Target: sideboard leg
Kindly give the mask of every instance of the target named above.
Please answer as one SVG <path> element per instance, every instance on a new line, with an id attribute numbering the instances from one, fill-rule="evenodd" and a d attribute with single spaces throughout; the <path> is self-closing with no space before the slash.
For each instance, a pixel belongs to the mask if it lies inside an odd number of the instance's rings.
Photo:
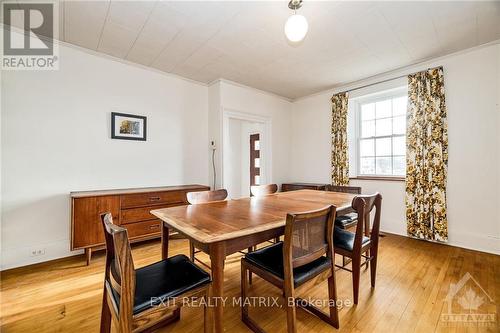
<path id="1" fill-rule="evenodd" d="M 86 264 L 87 266 L 90 265 L 91 258 L 92 252 L 92 248 L 86 248 L 85 250 L 86 260 Z"/>

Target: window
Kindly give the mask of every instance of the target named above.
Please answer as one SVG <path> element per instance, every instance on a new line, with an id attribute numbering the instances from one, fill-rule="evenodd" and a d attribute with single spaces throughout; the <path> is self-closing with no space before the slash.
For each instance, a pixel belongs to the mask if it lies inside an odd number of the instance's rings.
<path id="1" fill-rule="evenodd" d="M 404 177 L 406 173 L 406 123 L 407 95 L 405 91 L 397 90 L 371 97 L 359 98 L 355 103 L 357 111 L 356 117 L 358 125 L 357 135 L 357 176 Z"/>

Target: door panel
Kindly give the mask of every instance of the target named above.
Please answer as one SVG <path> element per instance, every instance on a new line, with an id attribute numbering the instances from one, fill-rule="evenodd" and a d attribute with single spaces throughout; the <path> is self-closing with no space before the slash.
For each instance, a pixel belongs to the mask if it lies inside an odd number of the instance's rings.
<path id="1" fill-rule="evenodd" d="M 260 134 L 251 134 L 250 137 L 250 185 L 261 185 L 260 178 Z"/>

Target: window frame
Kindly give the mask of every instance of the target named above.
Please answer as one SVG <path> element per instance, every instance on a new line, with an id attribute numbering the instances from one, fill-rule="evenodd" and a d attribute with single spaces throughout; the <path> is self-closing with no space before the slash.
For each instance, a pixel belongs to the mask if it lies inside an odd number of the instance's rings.
<path id="1" fill-rule="evenodd" d="M 376 136 L 376 121 L 375 124 L 375 135 L 370 137 L 362 138 L 361 133 L 362 120 L 361 119 L 361 107 L 363 104 L 374 103 L 390 99 L 395 99 L 401 97 L 408 96 L 407 89 L 405 86 L 387 90 L 376 93 L 369 94 L 357 97 L 353 99 L 354 107 L 354 111 L 355 147 L 355 175 L 351 175 L 351 179 L 384 180 L 405 180 L 407 174 L 401 175 L 396 175 L 392 174 L 388 175 L 376 174 L 376 160 L 377 156 L 376 151 L 376 139 L 391 138 L 391 155 L 385 157 L 391 157 L 391 163 L 393 163 L 393 157 L 400 157 L 403 155 L 393 155 L 393 142 L 392 138 L 399 137 L 407 137 L 407 133 L 403 134 L 395 134 L 379 136 Z M 374 139 L 374 145 L 375 174 L 360 174 L 361 162 L 361 158 L 360 154 L 361 148 L 361 139 Z M 376 113 L 374 120 L 379 119 L 393 119 L 394 117 L 392 113 L 392 104 L 391 107 L 391 117 L 376 118 Z M 405 119 L 407 116 L 405 113 Z"/>

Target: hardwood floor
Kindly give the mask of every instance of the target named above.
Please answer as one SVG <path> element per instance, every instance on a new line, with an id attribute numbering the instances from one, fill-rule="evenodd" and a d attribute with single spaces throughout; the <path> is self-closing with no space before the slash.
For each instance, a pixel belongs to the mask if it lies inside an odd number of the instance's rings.
<path id="1" fill-rule="evenodd" d="M 371 290 L 369 270 L 362 270 L 359 303 L 356 307 L 345 307 L 340 310 L 340 332 L 385 332 L 389 331 L 408 332 L 500 332 L 498 319 L 500 299 L 500 256 L 421 241 L 393 235 L 381 238 L 376 288 Z M 96 252 L 90 266 L 85 266 L 84 256 L 78 256 L 8 271 L 1 273 L 1 301 L 0 332 L 98 332 L 99 327 L 104 264 L 104 252 Z M 476 299 L 468 299 L 471 308 L 482 299 L 481 312 L 496 313 L 495 322 L 488 325 L 458 323 L 448 324 L 440 317 L 449 310 L 445 301 L 451 283 L 458 283 L 466 273 L 470 273 L 488 295 L 484 295 L 471 279 L 465 286 L 478 293 Z M 225 327 L 227 332 L 250 332 L 240 320 L 240 308 L 231 304 L 233 297 L 238 297 L 240 290 L 240 273 L 239 256 L 231 256 L 226 263 L 225 286 L 225 295 L 229 297 L 225 312 Z M 274 333 L 286 332 L 286 312 L 278 307 L 250 307 L 251 314 L 266 331 Z M 181 311 L 181 320 L 157 331 L 162 332 L 202 332 L 202 308 L 186 307 Z M 154 241 L 132 247 L 136 268 L 160 260 L 160 242 Z M 337 331 L 314 316 L 299 309 L 297 313 L 298 332 L 332 332 Z M 352 279 L 349 272 L 337 271 L 338 299 L 352 300 Z M 265 296 L 280 297 L 279 290 L 255 276 L 248 296 Z M 322 300 L 327 298 L 327 286 L 325 282 L 298 296 Z M 189 254 L 189 246 L 187 240 L 170 240 L 171 255 L 180 253 Z M 455 303 L 452 309 L 453 313 L 468 313 Z M 209 260 L 201 254 L 200 259 Z"/>

